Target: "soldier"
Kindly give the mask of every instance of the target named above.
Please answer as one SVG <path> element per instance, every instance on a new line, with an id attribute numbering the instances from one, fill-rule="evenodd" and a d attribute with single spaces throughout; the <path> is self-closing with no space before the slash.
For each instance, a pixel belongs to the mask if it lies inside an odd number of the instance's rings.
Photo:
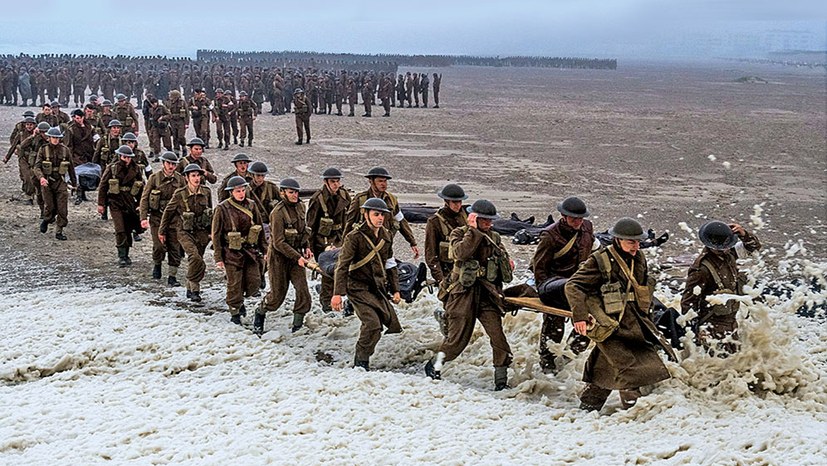
<path id="1" fill-rule="evenodd" d="M 370 79 L 365 79 L 361 90 L 361 94 L 365 111 L 365 113 L 361 116 L 366 117 L 372 117 L 373 86 Z"/>
<path id="2" fill-rule="evenodd" d="M 390 98 L 393 92 L 392 85 L 389 77 L 384 77 L 380 86 L 379 93 L 379 97 L 385 112 L 383 115 L 385 117 L 390 117 Z"/>
<path id="3" fill-rule="evenodd" d="M 22 182 L 22 192 L 29 198 L 24 202 L 29 205 L 34 205 L 35 198 L 40 209 L 41 217 L 43 219 L 43 200 L 38 181 L 34 174 L 33 168 L 35 164 L 37 155 L 41 147 L 48 144 L 49 140 L 46 134 L 50 128 L 48 123 L 40 122 L 36 127 L 32 134 L 24 139 L 19 145 L 17 150 L 18 158 L 19 175 Z"/>
<path id="4" fill-rule="evenodd" d="M 258 113 L 258 109 L 257 104 L 249 99 L 247 92 L 241 91 L 239 94 L 239 101 L 237 107 L 237 115 L 241 128 L 241 139 L 240 146 L 244 148 L 244 141 L 246 137 L 248 147 L 252 147 L 253 135 L 253 123 Z"/>
<path id="5" fill-rule="evenodd" d="M 119 156 L 115 153 L 121 143 L 120 139 L 121 137 L 122 125 L 119 120 L 114 119 L 109 122 L 108 127 L 109 134 L 98 139 L 91 162 L 101 165 L 102 171 L 111 163 L 118 160 Z M 79 187 L 78 196 L 79 203 L 85 200 L 85 195 Z"/>
<path id="6" fill-rule="evenodd" d="M 28 111 L 24 113 L 24 118 L 22 122 L 16 124 L 10 136 L 10 146 L 3 160 L 4 165 L 10 160 L 12 154 L 17 151 L 20 144 L 25 139 L 33 134 L 37 124 L 32 111 Z"/>
<path id="7" fill-rule="evenodd" d="M 746 276 L 738 271 L 737 264 L 738 254 L 736 246 L 740 240 L 748 254 L 760 249 L 761 245 L 757 237 L 747 231 L 739 224 L 728 224 L 718 221 L 711 221 L 700 227 L 698 236 L 705 247 L 690 267 L 681 301 L 682 314 L 693 312 L 697 315 L 692 324 L 696 343 L 723 357 L 738 351 L 738 337 L 736 315 L 740 307 L 738 301 L 731 299 L 721 304 L 711 304 L 707 298 L 719 294 L 744 295 L 743 287 L 746 282 Z"/>
<path id="8" fill-rule="evenodd" d="M 343 116 L 342 110 L 343 100 L 346 91 L 344 83 L 337 77 L 334 82 L 334 92 L 333 96 L 337 110 L 336 116 Z"/>
<path id="9" fill-rule="evenodd" d="M 280 200 L 279 188 L 278 185 L 265 179 L 266 176 L 269 172 L 268 167 L 262 162 L 252 162 L 249 166 L 248 171 L 252 178 L 250 182 L 249 193 L 251 199 L 256 202 L 265 226 L 265 232 L 269 242 L 269 217 L 272 210 Z"/>
<path id="10" fill-rule="evenodd" d="M 393 239 L 397 232 L 401 232 L 402 236 L 410 245 L 415 259 L 419 258 L 419 249 L 410 226 L 400 210 L 396 196 L 387 191 L 388 180 L 393 179 L 384 167 L 374 167 L 365 176 L 369 181 L 370 185 L 369 189 L 356 195 L 351 203 L 347 215 L 347 220 L 344 234 L 346 235 L 353 228 L 355 223 L 360 220 L 360 207 L 369 198 L 380 198 L 388 205 L 389 212 L 385 214 L 384 228 L 388 230 Z"/>
<path id="11" fill-rule="evenodd" d="M 76 72 L 72 83 L 73 85 L 73 92 L 75 106 L 79 107 L 83 102 L 87 85 L 85 75 L 83 70 L 79 68 Z"/>
<path id="12" fill-rule="evenodd" d="M 306 130 L 306 143 L 310 143 L 311 136 L 310 129 L 310 118 L 312 111 L 310 104 L 302 88 L 296 88 L 294 92 L 293 101 L 296 125 L 298 139 L 295 145 L 302 145 L 303 137 L 303 130 Z"/>
<path id="13" fill-rule="evenodd" d="M 94 132 L 93 137 L 93 142 L 96 144 L 100 137 L 105 134 L 108 130 L 101 125 L 101 121 L 96 111 L 95 107 L 91 104 L 84 105 L 84 121 L 86 125 L 93 129 Z"/>
<path id="14" fill-rule="evenodd" d="M 238 124 L 237 103 L 235 99 L 235 94 L 232 88 L 232 84 L 230 81 L 231 86 L 225 86 L 225 91 L 224 95 L 225 99 L 228 103 L 227 110 L 227 114 L 230 125 L 232 129 L 233 137 L 233 143 L 238 145 L 238 139 L 239 129 Z"/>
<path id="15" fill-rule="evenodd" d="M 230 197 L 230 191 L 225 189 L 227 186 L 229 181 L 232 177 L 237 176 L 244 178 L 248 184 L 252 179 L 252 175 L 248 171 L 249 164 L 253 160 L 246 154 L 239 152 L 231 161 L 235 168 L 235 170 L 224 178 L 219 189 L 219 203 Z"/>
<path id="16" fill-rule="evenodd" d="M 67 135 L 65 143 L 72 153 L 73 163 L 76 166 L 91 161 L 93 157 L 95 144 L 94 142 L 95 130 L 92 126 L 86 123 L 84 112 L 79 109 L 75 109 L 72 113 L 73 120 L 67 127 Z"/>
<path id="17" fill-rule="evenodd" d="M 55 235 L 56 239 L 63 241 L 67 239 L 62 230 L 68 225 L 68 189 L 64 177 L 68 174 L 72 185 L 77 186 L 77 179 L 72 161 L 71 151 L 60 142 L 64 136 L 58 127 L 53 127 L 46 132 L 50 142 L 41 148 L 37 155 L 33 171 L 35 176 L 38 180 L 44 202 L 44 215 L 40 225 L 40 233 L 47 233 L 48 225 L 56 222 L 57 227 Z"/>
<path id="18" fill-rule="evenodd" d="M 168 106 L 169 114 L 162 117 L 161 118 L 169 123 L 170 130 L 173 148 L 176 154 L 181 154 L 186 157 L 186 131 L 189 126 L 189 112 L 179 90 L 173 90 L 169 92 L 169 99 Z"/>
<path id="19" fill-rule="evenodd" d="M 406 94 L 405 87 L 405 80 L 402 74 L 399 74 L 396 83 L 396 97 L 399 107 L 403 109 Z"/>
<path id="20" fill-rule="evenodd" d="M 203 89 L 198 88 L 194 90 L 194 94 L 189 101 L 189 108 L 193 126 L 197 137 L 201 138 L 205 143 L 205 149 L 209 149 L 210 131 L 210 122 L 211 102 L 207 99 Z"/>
<path id="21" fill-rule="evenodd" d="M 68 114 L 60 110 L 62 104 L 56 100 L 53 100 L 50 104 L 52 114 L 57 115 L 59 122 L 59 124 L 63 124 L 68 125 L 72 120 Z"/>
<path id="22" fill-rule="evenodd" d="M 217 177 L 211 164 L 207 158 L 203 156 L 204 141 L 197 137 L 190 140 L 187 146 L 190 147 L 190 152 L 188 155 L 181 158 L 177 170 L 181 175 L 189 164 L 196 164 L 204 171 L 203 176 L 210 183 L 214 183 L 217 181 Z"/>
<path id="23" fill-rule="evenodd" d="M 138 148 L 138 139 L 133 133 L 128 132 L 121 137 L 121 144 L 127 145 L 133 152 L 134 156 L 133 162 L 143 169 L 144 173 L 147 178 L 152 174 L 152 168 L 149 160 L 144 151 Z M 161 161 L 158 157 L 155 161 Z"/>
<path id="24" fill-rule="evenodd" d="M 432 108 L 439 108 L 439 96 L 440 88 L 441 84 L 442 74 L 433 73 L 433 80 L 432 85 L 433 89 L 434 107 Z"/>
<path id="25" fill-rule="evenodd" d="M 647 238 L 641 225 L 631 218 L 622 218 L 608 231 L 613 237 L 613 244 L 592 253 L 569 279 L 565 286 L 565 293 L 572 310 L 575 331 L 592 339 L 596 344 L 585 365 L 583 379 L 588 384 L 580 396 L 580 409 L 599 412 L 612 390 L 619 390 L 622 407 L 626 409 L 633 406 L 641 395 L 640 387 L 668 379 L 670 375 L 657 352 L 655 345 L 660 345 L 674 361 L 674 356 L 668 343 L 663 340 L 648 315 L 652 302 L 647 263 L 640 250 L 640 241 Z"/>
<path id="26" fill-rule="evenodd" d="M 322 174 L 323 184 L 322 188 L 314 193 L 310 199 L 307 214 L 307 225 L 310 230 L 310 243 L 313 255 L 317 258 L 328 249 L 341 248 L 347 210 L 351 201 L 349 193 L 343 188 L 341 182 L 342 174 L 337 168 L 328 168 Z M 331 312 L 330 303 L 333 293 L 333 277 L 322 275 L 319 297 L 323 312 Z"/>
<path id="27" fill-rule="evenodd" d="M 407 71 L 405 79 L 405 99 L 408 103 L 407 107 L 412 109 L 412 97 L 414 86 L 414 81 L 412 76 L 410 72 Z"/>
<path id="28" fill-rule="evenodd" d="M 419 105 L 420 83 L 419 73 L 413 73 L 413 77 L 412 92 L 414 99 L 415 103 L 414 107 L 419 109 Z"/>
<path id="29" fill-rule="evenodd" d="M 224 150 L 229 150 L 229 142 L 231 127 L 229 117 L 229 111 L 234 105 L 230 99 L 224 96 L 224 89 L 218 88 L 215 92 L 215 100 L 212 112 L 212 120 L 216 125 L 216 131 L 219 142 L 219 150 L 223 145 Z"/>
<path id="30" fill-rule="evenodd" d="M 154 96 L 151 95 L 147 98 L 150 105 L 149 114 L 149 136 L 151 155 L 156 155 L 161 153 L 161 141 L 164 147 L 167 151 L 172 151 L 172 146 L 170 138 L 170 133 L 169 124 L 166 120 L 169 114 L 169 110 Z"/>
<path id="31" fill-rule="evenodd" d="M 115 230 L 115 241 L 118 254 L 118 266 L 123 267 L 130 266 L 132 262 L 129 253 L 133 239 L 132 233 L 142 233 L 138 209 L 138 204 L 144 185 L 142 169 L 133 162 L 134 154 L 128 146 L 122 145 L 114 152 L 119 156 L 119 160 L 107 165 L 103 173 L 98 191 L 98 213 L 102 215 L 107 205 L 111 211 L 111 216 Z"/>
<path id="32" fill-rule="evenodd" d="M 115 115 L 112 111 L 112 103 L 108 100 L 104 100 L 101 105 L 99 117 L 102 127 L 108 127 L 109 122 L 114 119 L 116 119 Z"/>
<path id="33" fill-rule="evenodd" d="M 420 82 L 420 90 L 422 97 L 423 108 L 428 108 L 429 80 L 427 73 L 421 73 Z"/>
<path id="34" fill-rule="evenodd" d="M 356 83 L 352 77 L 348 79 L 345 89 L 346 94 L 349 107 L 349 112 L 348 117 L 355 117 L 355 107 L 357 103 L 358 97 L 358 89 Z"/>
<path id="35" fill-rule="evenodd" d="M 398 273 L 393 253 L 393 237 L 383 226 L 387 215 L 391 212 L 383 199 L 371 198 L 361 205 L 363 221 L 345 236 L 335 270 L 333 295 L 331 299 L 331 308 L 339 312 L 344 309 L 343 295 L 347 295 L 355 310 L 356 315 L 361 321 L 360 334 L 356 344 L 354 366 L 369 370 L 369 361 L 381 336 L 383 327 L 387 329 L 386 334 L 400 333 L 402 328 L 394 308 L 388 298 L 389 293 L 394 304 L 399 303 L 401 299 L 398 282 Z"/>
<path id="36" fill-rule="evenodd" d="M 568 197 L 556 206 L 562 218 L 542 231 L 539 236 L 539 243 L 532 260 L 535 282 L 540 299 L 544 304 L 565 310 L 570 310 L 564 289 L 569 277 L 574 274 L 581 263 L 588 259 L 594 243 L 593 227 L 591 221 L 584 219 L 590 215 L 584 202 L 576 197 Z M 560 344 L 564 334 L 565 318 L 543 313 L 543 322 L 540 334 L 539 352 L 541 368 L 545 374 L 556 372 L 555 356 L 548 348 L 549 340 Z M 590 341 L 587 337 L 572 332 L 569 338 L 569 345 L 575 354 L 579 354 L 587 348 Z"/>
<path id="37" fill-rule="evenodd" d="M 169 248 L 177 247 L 172 242 L 167 243 L 168 239 L 173 241 L 169 234 L 177 231 L 178 241 L 188 259 L 188 265 L 186 289 L 186 298 L 199 303 L 202 299 L 200 293 L 200 283 L 205 274 L 206 268 L 203 256 L 210 239 L 212 223 L 212 196 L 209 188 L 201 185 L 205 172 L 198 164 L 191 163 L 184 168 L 183 175 L 186 180 L 186 186 L 177 189 L 164 210 L 158 230 L 158 240 Z"/>
<path id="38" fill-rule="evenodd" d="M 305 208 L 299 197 L 300 186 L 294 179 L 286 178 L 279 183 L 281 198 L 271 213 L 269 221 L 271 234 L 267 256 L 267 266 L 270 285 L 270 289 L 257 309 L 254 321 L 254 333 L 259 335 L 263 334 L 266 313 L 278 309 L 284 301 L 290 284 L 294 286 L 295 294 L 291 331 L 295 333 L 303 326 L 305 314 L 311 309 L 311 300 L 304 268 L 312 256 L 312 252 L 309 247 L 305 216 Z"/>
<path id="39" fill-rule="evenodd" d="M 152 258 L 154 264 L 152 274 L 153 279 L 159 280 L 162 275 L 162 264 L 166 256 L 168 263 L 168 286 L 181 286 L 177 279 L 177 271 L 181 261 L 181 250 L 178 242 L 177 231 L 173 225 L 167 229 L 167 239 L 170 243 L 164 244 L 158 238 L 161 218 L 166 207 L 176 190 L 186 185 L 186 179 L 175 170 L 178 162 L 177 156 L 171 150 L 161 154 L 162 170 L 150 176 L 141 196 L 139 214 L 141 221 L 141 228 L 150 230 L 153 243 Z"/>
<path id="40" fill-rule="evenodd" d="M 456 359 L 467 346 L 474 332 L 475 320 L 479 320 L 489 338 L 493 353 L 495 392 L 509 387 L 507 381 L 507 370 L 512 360 L 511 351 L 502 327 L 502 317 L 505 313 L 501 296 L 503 283 L 509 283 L 512 278 L 513 264 L 498 234 L 492 230 L 493 220 L 498 217 L 495 206 L 488 200 L 478 200 L 471 207 L 466 226 L 455 229 L 450 234 L 450 252 L 455 261 L 445 290 L 448 295 L 445 305 L 445 318 L 447 326 L 447 334 L 440 346 L 438 354 L 426 363 L 425 374 L 434 379 L 440 379 L 443 363 Z"/>
<path id="41" fill-rule="evenodd" d="M 119 93 L 116 97 L 116 105 L 113 110 L 116 118 L 121 121 L 124 126 L 126 132 L 131 132 L 136 135 L 139 135 L 138 116 L 134 107 L 131 103 L 126 95 Z"/>
<path id="42" fill-rule="evenodd" d="M 243 299 L 259 293 L 260 279 L 260 261 L 266 247 L 263 231 L 262 219 L 253 201 L 247 198 L 247 188 L 249 184 L 243 177 L 233 176 L 224 189 L 231 192 L 231 196 L 218 205 L 212 220 L 212 233 L 215 263 L 217 268 L 225 271 L 227 280 L 226 302 L 231 316 L 231 322 L 241 325 L 240 317 L 247 314 Z"/>
<path id="43" fill-rule="evenodd" d="M 444 306 L 447 296 L 447 280 L 453 268 L 453 260 L 449 255 L 450 243 L 450 234 L 453 230 L 467 225 L 467 214 L 462 207 L 462 201 L 468 198 L 463 189 L 458 184 L 447 184 L 437 195 L 444 200 L 444 205 L 433 216 L 428 219 L 425 229 L 424 257 L 433 278 L 438 284 L 440 291 L 439 295 Z M 447 336 L 447 329 L 444 318 L 444 312 L 436 309 L 435 316 L 440 325 L 443 336 Z"/>
<path id="44" fill-rule="evenodd" d="M 52 112 L 52 106 L 47 102 L 42 105 L 42 111 L 36 115 L 35 120 L 36 118 L 37 123 L 46 122 L 50 125 L 50 128 L 59 126 L 62 123 L 59 116 Z"/>

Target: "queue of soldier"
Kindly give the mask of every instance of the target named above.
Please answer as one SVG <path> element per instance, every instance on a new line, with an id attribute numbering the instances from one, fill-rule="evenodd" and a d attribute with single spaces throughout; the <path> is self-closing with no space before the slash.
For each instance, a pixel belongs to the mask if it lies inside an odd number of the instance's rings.
<path id="1" fill-rule="evenodd" d="M 153 243 L 153 279 L 162 280 L 164 261 L 168 286 L 178 286 L 178 267 L 187 256 L 186 298 L 201 302 L 201 282 L 206 274 L 206 248 L 212 241 L 215 264 L 226 276 L 226 303 L 233 323 L 240 324 L 247 313 L 245 298 L 259 299 L 252 317 L 253 333 L 263 334 L 268 313 L 281 307 L 291 284 L 295 291 L 291 331 L 300 330 L 311 307 L 306 271 L 324 251 L 338 251 L 335 273 L 322 275 L 319 297 L 323 312 L 343 311 L 346 297 L 361 323 L 353 364 L 366 370 L 382 334 L 397 334 L 404 328 L 393 305 L 401 301 L 393 243 L 399 232 L 417 259 L 421 251 L 439 290 L 443 338 L 436 355 L 424 362 L 426 376 L 441 380 L 443 368 L 466 349 L 478 320 L 491 342 L 495 390 L 507 389 L 512 353 L 501 322 L 508 308 L 504 295 L 537 296 L 543 304 L 572 312 L 573 333 L 566 342 L 575 354 L 591 348 L 582 379 L 588 383 L 580 398 L 582 409 L 600 410 L 613 389 L 619 392 L 623 408 L 635 405 L 642 388 L 670 377 L 659 352 L 674 360 L 676 356 L 652 321 L 653 281 L 639 243 L 646 237 L 642 225 L 630 218 L 619 219 L 609 231 L 614 240 L 608 247 L 596 247 L 589 209 L 581 199 L 569 196 L 556 206 L 562 217 L 542 232 L 532 263 L 535 285 L 504 288 L 512 280 L 514 266 L 499 235 L 491 229 L 498 210 L 489 200 L 480 199 L 463 209 L 467 196 L 461 186 L 449 183 L 438 194 L 445 204 L 428 220 L 422 252 L 401 211 L 398 200 L 388 189 L 392 175 L 380 166 L 366 172 L 367 189 L 353 196 L 342 186 L 342 172 L 330 167 L 321 174 L 322 184 L 305 208 L 297 181 L 288 177 L 277 184 L 267 180 L 268 166 L 239 153 L 231 160 L 236 169 L 220 182 L 215 206 L 210 186 L 219 180 L 204 151 L 208 144 L 200 137 L 180 142 L 181 156 L 170 150 L 160 153 L 161 169 L 152 174 L 148 157 L 137 147 L 135 110 L 125 105 L 124 120 L 110 118 L 106 134 L 95 133 L 100 124 L 93 107 L 73 111 L 70 124 L 60 110 L 25 116 L 12 135 L 13 145 L 4 161 L 17 152 L 23 194 L 40 208 L 40 231 L 45 234 L 54 223 L 54 238 L 66 241 L 70 185 L 76 188 L 76 203 L 84 202 L 86 190 L 77 173 L 89 152 L 101 171 L 96 211 L 113 222 L 119 266 L 131 266 L 130 248 L 147 228 Z M 680 310 L 690 316 L 696 343 L 722 358 L 738 349 L 737 300 L 712 305 L 706 297 L 718 294 L 743 295 L 744 276 L 737 270 L 735 246 L 740 242 L 749 253 L 760 248 L 759 240 L 740 225 L 713 221 L 703 224 L 698 234 L 705 247 L 689 270 Z M 562 343 L 566 319 L 544 314 L 539 345 L 540 369 L 549 374 L 559 369 L 548 342 Z"/>

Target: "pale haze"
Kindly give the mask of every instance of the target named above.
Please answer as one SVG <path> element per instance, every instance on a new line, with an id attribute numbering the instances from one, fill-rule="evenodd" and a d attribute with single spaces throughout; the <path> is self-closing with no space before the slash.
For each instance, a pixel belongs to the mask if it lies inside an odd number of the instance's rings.
<path id="1" fill-rule="evenodd" d="M 413 2 L 360 1 L 322 1 L 309 3 L 252 1 L 167 2 L 155 0 L 130 3 L 98 0 L 81 2 L 39 0 L 36 14 L 28 3 L 7 3 L 0 24 L 0 53 L 75 53 L 194 56 L 197 49 L 243 50 L 289 50 L 366 53 L 573 56 L 635 58 L 657 58 L 723 56 L 757 56 L 787 46 L 808 50 L 826 51 L 827 7 L 820 1 L 794 1 L 778 2 L 739 0 L 721 1 L 699 0 L 682 1 L 631 0 L 469 1 L 443 1 L 425 0 Z M 795 37 L 793 43 L 778 39 L 778 34 Z"/>

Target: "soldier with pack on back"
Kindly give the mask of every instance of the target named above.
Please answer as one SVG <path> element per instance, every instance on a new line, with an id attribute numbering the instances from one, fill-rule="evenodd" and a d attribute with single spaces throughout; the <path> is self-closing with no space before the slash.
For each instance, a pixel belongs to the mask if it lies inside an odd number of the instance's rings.
<path id="1" fill-rule="evenodd" d="M 252 160 L 247 154 L 239 153 L 234 156 L 231 162 L 235 167 L 235 170 L 229 174 L 223 179 L 219 189 L 219 203 L 230 197 L 231 193 L 230 191 L 226 190 L 227 184 L 232 177 L 237 176 L 244 178 L 249 184 L 252 180 L 252 174 L 248 172 L 248 167 Z"/>
<path id="2" fill-rule="evenodd" d="M 321 254 L 327 250 L 341 247 L 344 236 L 344 229 L 347 210 L 351 201 L 349 193 L 341 186 L 342 172 L 333 167 L 326 169 L 322 174 L 323 186 L 310 197 L 307 213 L 307 225 L 310 230 L 310 243 L 313 254 L 318 259 Z M 323 312 L 331 312 L 330 302 L 333 292 L 333 277 L 322 275 L 319 297 Z"/>
<path id="3" fill-rule="evenodd" d="M 668 379 L 670 375 L 657 352 L 658 345 L 675 361 L 675 354 L 649 317 L 653 299 L 654 278 L 650 280 L 646 260 L 640 249 L 640 241 L 647 238 L 641 225 L 632 218 L 621 218 L 609 231 L 613 239 L 612 244 L 593 252 L 568 280 L 565 286 L 565 293 L 573 315 L 572 320 L 576 332 L 589 337 L 595 344 L 589 355 L 584 369 L 583 380 L 588 384 L 580 396 L 580 408 L 589 411 L 600 411 L 613 389 L 619 391 L 623 409 L 633 407 L 641 394 L 640 388 Z"/>
<path id="4" fill-rule="evenodd" d="M 164 210 L 158 230 L 158 240 L 169 248 L 177 246 L 168 242 L 168 234 L 175 230 L 180 246 L 186 254 L 188 259 L 188 265 L 186 289 L 186 297 L 195 302 L 201 302 L 200 285 L 206 271 L 206 265 L 203 257 L 207 247 L 211 240 L 212 216 L 212 195 L 210 189 L 203 185 L 204 171 L 199 165 L 192 163 L 184 167 L 183 174 L 186 180 L 186 186 L 177 189 Z"/>
<path id="5" fill-rule="evenodd" d="M 189 126 L 190 117 L 188 108 L 179 91 L 174 89 L 169 92 L 169 100 L 167 106 L 169 114 L 160 118 L 168 123 L 174 152 L 183 156 L 187 156 L 186 143 L 186 131 Z"/>
<path id="6" fill-rule="evenodd" d="M 231 99 L 225 95 L 223 89 L 219 88 L 215 90 L 215 98 L 212 110 L 212 120 L 216 125 L 216 132 L 219 142 L 218 149 L 222 148 L 229 151 L 229 140 L 231 132 L 230 116 L 230 112 L 233 108 L 234 104 Z"/>
<path id="7" fill-rule="evenodd" d="M 242 90 L 239 94 L 239 101 L 237 105 L 237 115 L 240 126 L 240 138 L 241 136 L 240 146 L 244 147 L 244 140 L 247 139 L 247 146 L 251 148 L 253 140 L 253 124 L 257 114 L 258 114 L 258 107 L 255 102 L 249 99 L 248 93 Z"/>
<path id="8" fill-rule="evenodd" d="M 231 322 L 241 325 L 240 317 L 247 314 L 243 299 L 258 294 L 261 277 L 260 272 L 260 263 L 266 247 L 263 231 L 262 219 L 253 201 L 247 198 L 247 188 L 249 184 L 245 179 L 239 176 L 230 177 L 225 189 L 232 194 L 217 206 L 212 221 L 212 237 L 216 267 L 225 272 L 227 281 L 226 301 L 231 317 Z"/>
<path id="9" fill-rule="evenodd" d="M 38 153 L 41 148 L 49 143 L 49 139 L 47 133 L 50 128 L 48 123 L 41 121 L 36 127 L 32 134 L 26 138 L 19 144 L 17 148 L 19 173 L 22 184 L 22 192 L 29 198 L 26 203 L 32 205 L 36 202 L 40 209 L 41 219 L 43 215 L 43 199 L 38 180 L 33 171 Z"/>
<path id="10" fill-rule="evenodd" d="M 133 232 L 138 234 L 142 231 L 138 210 L 138 203 L 144 188 L 143 168 L 133 162 L 134 154 L 128 146 L 122 145 L 114 152 L 120 159 L 107 165 L 103 173 L 98 191 L 98 213 L 103 215 L 105 207 L 109 208 L 115 231 L 115 241 L 118 254 L 118 263 L 121 268 L 133 264 L 128 252 L 133 245 Z"/>
<path id="11" fill-rule="evenodd" d="M 162 265 L 165 258 L 168 262 L 168 276 L 167 285 L 172 286 L 181 286 L 177 279 L 177 270 L 181 262 L 181 249 L 178 242 L 177 230 L 171 225 L 166 232 L 168 243 L 164 244 L 158 239 L 161 218 L 166 207 L 172 198 L 176 190 L 187 185 L 184 177 L 176 171 L 178 159 L 174 152 L 166 151 L 161 155 L 162 169 L 150 176 L 145 187 L 140 201 L 139 216 L 141 220 L 141 227 L 145 230 L 149 229 L 152 238 L 153 246 L 152 254 L 153 264 L 152 278 L 156 280 L 162 279 Z"/>
<path id="12" fill-rule="evenodd" d="M 747 277 L 738 270 L 736 261 L 739 257 L 737 247 L 739 240 L 747 254 L 760 250 L 761 245 L 757 237 L 744 229 L 741 225 L 733 223 L 728 225 L 719 221 L 710 221 L 700 228 L 698 235 L 705 247 L 690 267 L 681 301 L 681 307 L 684 314 L 694 312 L 697 316 L 693 321 L 692 328 L 695 333 L 695 342 L 722 357 L 737 351 L 738 345 L 738 337 L 736 316 L 740 306 L 739 302 L 731 299 L 723 303 L 710 303 L 708 297 L 721 294 L 743 295 Z"/>
<path id="13" fill-rule="evenodd" d="M 47 233 L 48 225 L 56 222 L 55 238 L 62 241 L 67 239 L 63 231 L 68 224 L 68 187 L 64 179 L 67 174 L 72 185 L 77 186 L 77 179 L 72 161 L 71 151 L 60 142 L 64 136 L 58 127 L 53 127 L 48 130 L 46 134 L 49 138 L 49 143 L 41 147 L 37 155 L 33 171 L 39 183 L 44 203 L 44 214 L 40 226 L 40 233 Z"/>
<path id="14" fill-rule="evenodd" d="M 254 322 L 254 332 L 260 336 L 263 332 L 266 313 L 277 310 L 283 303 L 290 284 L 294 287 L 296 297 L 293 306 L 293 318 L 290 331 L 295 332 L 302 328 L 305 316 L 312 306 L 305 269 L 312 253 L 309 247 L 305 208 L 299 197 L 300 186 L 295 179 L 286 178 L 279 183 L 281 199 L 270 214 L 270 239 L 267 254 L 267 265 L 270 289 L 257 309 Z"/>
<path id="15" fill-rule="evenodd" d="M 440 379 L 443 364 L 457 358 L 468 345 L 473 334 L 476 321 L 480 322 L 489 338 L 492 349 L 494 372 L 494 389 L 498 391 L 508 388 L 507 371 L 512 361 L 512 354 L 502 326 L 502 318 L 505 313 L 502 298 L 503 284 L 512 281 L 513 264 L 498 234 L 492 230 L 493 222 L 498 217 L 496 208 L 489 200 L 478 200 L 471 207 L 466 226 L 454 229 L 450 235 L 450 256 L 455 261 L 446 288 L 445 318 L 447 326 L 447 335 L 440 346 L 437 354 L 426 363 L 425 374 L 434 379 Z"/>
<path id="16" fill-rule="evenodd" d="M 115 117 L 116 118 L 121 121 L 124 126 L 126 132 L 131 132 L 137 136 L 139 133 L 139 127 L 138 116 L 134 107 L 125 94 L 117 94 L 116 99 L 116 105 L 113 110 Z"/>
<path id="17" fill-rule="evenodd" d="M 424 258 L 433 278 L 437 283 L 440 291 L 439 296 L 444 305 L 447 298 L 448 277 L 453 269 L 454 260 L 450 256 L 450 235 L 453 230 L 467 225 L 467 214 L 462 207 L 462 201 L 469 198 L 460 186 L 452 183 L 444 186 L 438 195 L 445 203 L 426 223 L 425 232 Z M 444 312 L 440 309 L 434 312 L 436 318 L 440 325 L 441 330 L 444 336 L 448 333 L 444 319 Z"/>
<path id="18" fill-rule="evenodd" d="M 343 296 L 347 296 L 361 322 L 360 332 L 356 345 L 354 360 L 354 366 L 369 370 L 370 360 L 381 337 L 383 328 L 386 334 L 401 334 L 402 328 L 395 310 L 391 302 L 398 303 L 402 300 L 399 290 L 397 263 L 393 257 L 393 237 L 384 227 L 385 218 L 391 211 L 383 199 L 369 198 L 360 206 L 362 218 L 345 237 L 336 266 L 334 277 L 334 289 L 331 304 L 332 309 L 339 312 L 344 310 Z"/>
<path id="19" fill-rule="evenodd" d="M 568 197 L 557 205 L 557 210 L 561 213 L 562 218 L 542 231 L 539 236 L 539 242 L 532 261 L 535 283 L 539 297 L 543 304 L 565 310 L 571 310 L 565 294 L 565 286 L 569 277 L 575 273 L 581 263 L 588 259 L 592 251 L 594 243 L 593 225 L 587 218 L 590 214 L 585 203 L 579 197 Z M 539 352 L 541 369 L 547 374 L 557 371 L 555 356 L 548 348 L 548 342 L 561 343 L 564 335 L 565 318 L 543 313 L 543 322 L 540 334 Z M 569 345 L 574 354 L 579 354 L 588 347 L 590 339 L 573 331 L 569 338 Z"/>
<path id="20" fill-rule="evenodd" d="M 189 100 L 188 104 L 193 127 L 197 137 L 202 139 L 205 143 L 205 149 L 209 149 L 210 135 L 210 117 L 212 104 L 206 96 L 204 90 L 200 88 L 196 88 L 193 95 Z"/>

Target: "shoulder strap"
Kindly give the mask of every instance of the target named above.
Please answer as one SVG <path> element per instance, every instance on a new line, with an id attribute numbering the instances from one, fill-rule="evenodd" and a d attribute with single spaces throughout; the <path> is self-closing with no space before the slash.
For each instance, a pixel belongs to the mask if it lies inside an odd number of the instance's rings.
<path id="1" fill-rule="evenodd" d="M 385 240 L 381 239 L 378 244 L 374 245 L 372 241 L 365 233 L 360 231 L 362 235 L 368 243 L 371 248 L 371 250 L 366 256 L 356 263 L 349 266 L 348 271 L 350 272 L 358 269 L 362 267 L 367 264 L 376 257 L 378 258 L 380 256 L 378 254 L 385 245 Z"/>
<path id="2" fill-rule="evenodd" d="M 609 260 L 607 248 L 596 251 L 593 255 L 597 262 L 599 269 L 603 275 L 605 280 L 608 281 L 610 280 L 611 269 L 611 265 Z"/>
<path id="3" fill-rule="evenodd" d="M 631 269 L 625 263 L 614 248 L 613 246 L 610 246 L 607 248 L 612 255 L 626 277 L 630 284 L 637 286 L 638 284 L 633 274 L 634 262 Z"/>
<path id="4" fill-rule="evenodd" d="M 580 233 L 577 233 L 568 241 L 565 246 L 553 255 L 553 259 L 558 259 L 566 254 L 571 250 L 575 243 Z"/>
<path id="5" fill-rule="evenodd" d="M 714 267 L 710 266 L 706 261 L 702 260 L 700 265 L 706 269 L 710 274 L 715 282 L 719 290 L 727 288 L 724 285 L 720 276 L 717 272 Z"/>
<path id="6" fill-rule="evenodd" d="M 449 226 L 448 225 L 447 221 L 438 211 L 435 215 L 437 218 L 443 235 L 447 238 L 450 234 L 451 230 Z"/>
<path id="7" fill-rule="evenodd" d="M 226 199 L 228 203 L 250 217 L 251 220 L 255 219 L 254 218 L 253 212 L 235 201 L 231 196 L 230 198 Z M 235 222 L 233 222 L 234 228 L 235 230 Z"/>
<path id="8" fill-rule="evenodd" d="M 325 191 L 321 190 L 319 194 L 319 201 L 320 207 L 324 213 L 324 217 L 328 218 L 330 217 L 327 205 L 326 206 L 326 201 L 323 192 Z"/>

